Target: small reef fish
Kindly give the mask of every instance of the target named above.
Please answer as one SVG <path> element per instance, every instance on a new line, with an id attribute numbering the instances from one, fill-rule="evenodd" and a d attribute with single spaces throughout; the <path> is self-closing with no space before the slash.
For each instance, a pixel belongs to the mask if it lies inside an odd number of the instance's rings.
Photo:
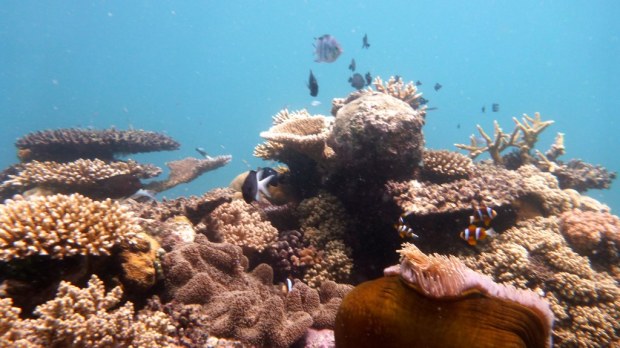
<path id="1" fill-rule="evenodd" d="M 367 72 L 365 75 L 366 85 L 369 86 L 372 82 L 372 77 L 370 73 L 371 72 Z"/>
<path id="2" fill-rule="evenodd" d="M 317 80 L 313 74 L 312 70 L 310 70 L 310 73 L 308 82 L 307 87 L 308 87 L 310 91 L 310 95 L 313 97 L 317 97 L 319 88 Z"/>
<path id="3" fill-rule="evenodd" d="M 357 90 L 361 90 L 365 85 L 365 81 L 364 77 L 360 74 L 359 73 L 355 73 L 352 77 L 350 77 L 348 81 L 351 85 L 353 87 L 357 89 Z"/>
<path id="4" fill-rule="evenodd" d="M 241 187 L 242 195 L 246 203 L 251 203 L 254 201 L 259 201 L 261 194 L 270 198 L 271 196 L 268 190 L 268 185 L 277 186 L 278 182 L 278 173 L 272 168 L 267 167 L 257 170 L 259 171 L 250 170 L 245 179 Z"/>
<path id="5" fill-rule="evenodd" d="M 343 51 L 338 41 L 332 36 L 328 34 L 326 34 L 315 40 L 314 46 L 315 48 L 315 62 L 325 62 L 330 63 L 336 61 Z"/>
<path id="6" fill-rule="evenodd" d="M 492 106 L 492 112 L 499 112 L 499 104 L 497 103 L 493 103 Z"/>
<path id="7" fill-rule="evenodd" d="M 128 198 L 130 198 L 137 201 L 147 200 L 145 201 L 156 201 L 156 197 L 155 196 L 156 192 L 151 190 L 141 189 L 139 189 L 132 195 Z"/>
<path id="8" fill-rule="evenodd" d="M 368 49 L 370 47 L 370 43 L 369 45 L 367 34 L 365 34 L 363 38 L 362 50 L 363 49 Z"/>
<path id="9" fill-rule="evenodd" d="M 434 86 L 434 90 L 437 91 L 441 89 L 442 87 L 442 85 L 438 83 L 437 82 Z"/>
<path id="10" fill-rule="evenodd" d="M 198 147 L 194 149 L 202 156 L 207 159 L 209 159 L 211 158 L 208 154 L 205 149 L 201 147 Z"/>
<path id="11" fill-rule="evenodd" d="M 415 82 L 415 86 L 421 86 L 422 84 L 422 82 L 418 80 Z"/>
<path id="12" fill-rule="evenodd" d="M 409 227 L 404 219 L 405 214 L 404 214 L 399 217 L 398 221 L 394 226 L 398 233 L 401 238 L 418 238 L 418 235 L 416 235 L 411 227 Z"/>
<path id="13" fill-rule="evenodd" d="M 460 233 L 460 238 L 466 241 L 469 245 L 474 246 L 480 241 L 485 239 L 488 237 L 493 237 L 496 233 L 491 226 L 491 222 L 498 214 L 491 208 L 483 204 L 478 207 L 473 206 L 473 214 L 469 218 L 469 225 L 465 230 Z"/>
<path id="14" fill-rule="evenodd" d="M 355 59 L 352 59 L 350 63 L 348 68 L 353 72 L 356 70 L 356 64 Z"/>
<path id="15" fill-rule="evenodd" d="M 485 113 L 486 109 L 485 105 L 484 107 L 483 105 L 481 109 L 482 113 Z"/>

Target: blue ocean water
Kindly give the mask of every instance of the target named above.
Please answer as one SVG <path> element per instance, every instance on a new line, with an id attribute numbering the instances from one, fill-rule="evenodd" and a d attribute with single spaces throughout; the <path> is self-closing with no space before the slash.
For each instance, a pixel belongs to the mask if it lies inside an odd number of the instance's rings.
<path id="1" fill-rule="evenodd" d="M 380 1 L 83 1 L 10 1 L 0 7 L 0 169 L 18 161 L 13 141 L 31 131 L 63 127 L 136 128 L 168 133 L 183 145 L 179 151 L 132 156 L 136 160 L 164 166 L 164 162 L 196 155 L 194 147 L 204 147 L 211 155 L 233 154 L 231 164 L 165 193 L 167 197 L 202 193 L 212 188 L 226 185 L 240 172 L 265 164 L 252 156 L 253 147 L 262 141 L 258 134 L 271 126 L 271 116 L 284 107 L 294 110 L 307 107 L 312 114 L 329 114 L 332 97 L 344 97 L 353 90 L 347 82 L 349 61 L 355 57 L 358 71 L 385 78 L 397 74 L 408 80 L 422 80 L 421 90 L 436 110 L 428 113 L 424 131 L 428 148 L 454 149 L 453 143 L 466 143 L 478 123 L 490 132 L 495 118 L 505 130 L 513 130 L 513 118 L 539 111 L 544 118 L 557 121 L 542 136 L 539 147 L 544 153 L 558 132 L 565 133 L 567 153 L 561 159 L 577 158 L 620 171 L 618 125 L 620 73 L 620 2 L 608 1 Z M 345 52 L 332 64 L 313 62 L 313 38 L 329 33 L 339 40 Z M 620 209 L 620 190 L 616 182 L 611 190 L 587 192 L 612 207 L 615 213 Z M 319 97 L 311 98 L 305 85 L 311 68 L 319 81 Z M 363 34 L 369 35 L 370 50 L 361 49 Z M 501 105 L 498 113 L 489 113 L 492 102 Z M 437 81 L 444 86 L 437 92 L 432 87 Z M 321 106 L 311 106 L 313 100 L 321 101 Z"/>

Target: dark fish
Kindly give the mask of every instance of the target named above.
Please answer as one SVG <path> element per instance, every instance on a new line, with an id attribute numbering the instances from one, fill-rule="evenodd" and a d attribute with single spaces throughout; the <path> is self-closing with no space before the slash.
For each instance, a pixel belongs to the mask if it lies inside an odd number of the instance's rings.
<path id="1" fill-rule="evenodd" d="M 372 82 L 372 77 L 370 73 L 371 72 L 367 72 L 365 75 L 366 85 L 369 86 Z"/>
<path id="2" fill-rule="evenodd" d="M 438 83 L 437 82 L 434 86 L 434 90 L 437 91 L 441 89 L 442 87 L 442 85 Z"/>
<path id="3" fill-rule="evenodd" d="M 351 71 L 355 71 L 356 67 L 356 64 L 355 59 L 352 59 L 350 65 L 349 64 L 349 68 Z"/>
<path id="4" fill-rule="evenodd" d="M 460 123 L 457 124 L 457 129 L 460 129 L 461 127 Z"/>
<path id="5" fill-rule="evenodd" d="M 499 110 L 499 104 L 495 103 L 493 103 L 492 106 L 492 112 L 498 112 Z"/>
<path id="6" fill-rule="evenodd" d="M 368 44 L 368 38 L 366 33 L 363 38 L 363 43 L 362 48 L 368 49 L 370 46 L 369 42 Z"/>
<path id="7" fill-rule="evenodd" d="M 426 111 L 431 111 L 436 110 L 439 108 L 437 107 L 428 107 L 427 106 Z"/>
<path id="8" fill-rule="evenodd" d="M 420 105 L 424 105 L 428 103 L 428 100 L 426 98 L 422 97 L 419 98 L 419 103 Z"/>
<path id="9" fill-rule="evenodd" d="M 364 77 L 360 74 L 359 73 L 355 73 L 352 77 L 349 78 L 348 82 L 350 82 L 351 86 L 359 90 L 363 88 L 365 85 L 365 81 Z"/>
<path id="10" fill-rule="evenodd" d="M 270 197 L 270 195 L 267 187 L 271 184 L 273 186 L 277 185 L 277 172 L 270 168 L 264 168 L 257 171 L 251 170 L 246 177 L 242 185 L 241 192 L 242 190 L 242 195 L 246 203 L 251 203 L 254 201 L 259 201 L 261 194 Z M 271 182 L 275 180 L 275 184 Z"/>
<path id="11" fill-rule="evenodd" d="M 401 78 L 399 75 L 395 75 L 394 78 L 397 83 Z"/>
<path id="12" fill-rule="evenodd" d="M 326 62 L 330 63 L 336 61 L 342 52 L 343 51 L 340 45 L 336 39 L 330 35 L 326 34 L 315 40 L 314 46 L 315 48 L 315 62 Z"/>
<path id="13" fill-rule="evenodd" d="M 422 84 L 422 82 L 418 80 L 415 82 L 416 87 L 417 86 L 421 86 Z"/>
<path id="14" fill-rule="evenodd" d="M 309 80 L 307 86 L 308 87 L 310 91 L 310 95 L 315 98 L 318 94 L 319 87 L 316 79 L 312 72 L 312 70 L 310 70 Z"/>
<path id="15" fill-rule="evenodd" d="M 485 113 L 486 109 L 485 105 L 484 107 L 483 105 L 481 109 L 482 113 Z"/>
<path id="16" fill-rule="evenodd" d="M 210 157 L 204 148 L 200 147 L 195 148 L 196 151 L 205 158 L 209 158 Z"/>

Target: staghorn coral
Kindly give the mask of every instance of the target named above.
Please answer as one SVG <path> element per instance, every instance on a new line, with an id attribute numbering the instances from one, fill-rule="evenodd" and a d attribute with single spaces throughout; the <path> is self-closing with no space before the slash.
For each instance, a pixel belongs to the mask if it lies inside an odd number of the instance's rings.
<path id="1" fill-rule="evenodd" d="M 421 103 L 421 98 L 422 93 L 418 93 L 416 85 L 411 81 L 406 84 L 405 85 L 401 77 L 397 79 L 392 75 L 387 82 L 383 82 L 381 78 L 378 76 L 372 81 L 376 91 L 386 94 L 401 100 L 409 105 L 414 109 L 420 109 Z M 424 112 L 425 106 L 423 106 L 421 111 Z M 368 88 L 371 92 L 372 89 Z"/>
<path id="2" fill-rule="evenodd" d="M 62 162 L 76 160 L 80 158 L 87 159 L 97 158 L 107 160 L 112 160 L 115 154 L 126 154 L 179 149 L 179 143 L 167 136 L 159 133 L 140 130 L 118 130 L 113 128 L 101 130 L 69 128 L 63 129 L 39 131 L 31 133 L 17 140 L 15 145 L 18 149 L 18 156 L 23 161 L 37 160 L 42 161 L 50 160 Z"/>
<path id="3" fill-rule="evenodd" d="M 79 255 L 108 255 L 112 247 L 124 241 L 132 243 L 139 229 L 135 216 L 125 207 L 109 199 L 104 201 L 94 201 L 78 194 L 35 197 L 27 200 L 18 195 L 0 206 L 0 260 L 9 261 L 15 258 L 23 258 L 33 255 L 49 255 L 53 258 L 61 259 L 68 256 Z"/>
<path id="4" fill-rule="evenodd" d="M 534 149 L 540 133 L 555 121 L 542 121 L 540 113 L 536 112 L 534 118 L 524 114 L 521 122 L 515 117 L 512 118 L 516 125 L 511 134 L 504 133 L 497 121 L 494 121 L 494 138 L 492 139 L 483 129 L 479 124 L 477 128 L 486 144 L 479 144 L 474 135 L 470 136 L 470 145 L 462 144 L 454 144 L 457 148 L 469 151 L 469 156 L 473 159 L 485 152 L 489 153 L 495 164 L 502 165 L 504 162 L 501 152 L 510 147 L 515 147 L 519 150 L 520 160 L 521 164 L 526 164 L 535 163 L 534 159 L 530 152 Z"/>
<path id="5" fill-rule="evenodd" d="M 216 233 L 225 242 L 244 247 L 248 249 L 260 252 L 272 244 L 278 238 L 278 231 L 269 222 L 263 219 L 258 209 L 251 205 L 247 204 L 241 200 L 235 200 L 229 203 L 225 203 L 216 208 L 211 214 L 209 228 Z"/>
<path id="6" fill-rule="evenodd" d="M 172 327 L 171 323 L 164 313 L 158 312 L 134 315 L 133 303 L 129 302 L 113 310 L 119 304 L 123 292 L 119 286 L 106 293 L 103 283 L 93 275 L 86 289 L 80 289 L 67 282 L 61 282 L 55 299 L 37 307 L 34 314 L 38 317 L 33 319 L 18 319 L 19 309 L 12 307 L 10 299 L 0 299 L 0 336 L 2 343 L 16 347 L 134 347 L 169 347 L 173 341 L 170 336 Z"/>
<path id="7" fill-rule="evenodd" d="M 557 181 L 551 174 L 542 172 L 533 166 L 525 165 L 514 171 L 492 165 L 476 164 L 471 178 L 458 180 L 443 184 L 436 184 L 421 182 L 414 180 L 407 182 L 388 182 L 387 191 L 401 209 L 406 212 L 416 215 L 422 215 L 457 212 L 465 212 L 470 210 L 472 202 L 483 201 L 489 206 L 515 205 L 518 200 L 526 200 L 540 206 L 543 214 L 558 214 L 573 208 L 571 195 L 559 188 Z"/>
<path id="8" fill-rule="evenodd" d="M 387 94 L 375 92 L 365 94 L 349 102 L 339 109 L 333 129 L 326 142 L 336 153 L 333 165 L 335 172 L 352 173 L 372 182 L 380 182 L 387 178 L 397 178 L 410 177 L 421 159 L 424 143 L 422 128 L 424 124 L 424 117 L 422 112 L 412 109 L 408 104 Z"/>
<path id="9" fill-rule="evenodd" d="M 583 211 L 576 209 L 563 213 L 560 217 L 560 231 L 574 250 L 583 255 L 599 259 L 609 264 L 617 263 L 620 259 L 620 218 L 607 212 L 589 211 Z"/>
<path id="10" fill-rule="evenodd" d="M 228 155 L 221 156 L 211 157 L 200 159 L 189 157 L 180 160 L 168 162 L 166 164 L 170 169 L 170 174 L 168 178 L 164 180 L 150 182 L 149 184 L 145 185 L 145 188 L 157 192 L 162 192 L 178 185 L 190 182 L 206 172 L 217 169 L 231 162 L 232 156 Z"/>
<path id="11" fill-rule="evenodd" d="M 472 173 L 474 168 L 473 163 L 471 159 L 459 153 L 445 150 L 424 150 L 422 157 L 422 172 L 425 179 L 436 182 L 441 182 L 452 181 L 456 179 L 465 178 L 469 177 Z"/>
<path id="12" fill-rule="evenodd" d="M 614 279 L 606 273 L 593 270 L 588 259 L 577 254 L 569 247 L 560 233 L 559 218 L 553 216 L 548 218 L 540 217 L 520 222 L 481 247 L 477 255 L 462 258 L 463 262 L 468 266 L 490 276 L 496 281 L 524 289 L 534 289 L 544 296 L 551 304 L 551 308 L 556 318 L 553 331 L 554 343 L 557 347 L 572 347 L 577 346 L 592 347 L 607 346 L 619 339 L 620 325 L 620 289 Z"/>
<path id="13" fill-rule="evenodd" d="M 266 139 L 266 142 L 257 146 L 254 151 L 255 156 L 263 159 L 287 162 L 298 153 L 305 155 L 316 161 L 323 161 L 329 158 L 333 155 L 333 151 L 325 144 L 325 140 L 331 130 L 332 120 L 322 115 L 312 116 L 305 110 L 295 111 L 291 113 L 287 109 L 283 109 L 273 117 L 273 126 L 267 131 L 260 133 L 260 136 Z"/>
<path id="14" fill-rule="evenodd" d="M 546 301 L 532 291 L 519 290 L 513 287 L 495 283 L 491 279 L 468 268 L 453 256 L 425 255 L 413 245 L 406 243 L 401 252 L 401 264 L 386 268 L 384 277 L 360 284 L 343 299 L 336 317 L 335 336 L 337 347 L 376 347 L 388 342 L 395 347 L 423 346 L 428 347 L 454 347 L 458 346 L 487 347 L 550 347 L 553 316 Z"/>

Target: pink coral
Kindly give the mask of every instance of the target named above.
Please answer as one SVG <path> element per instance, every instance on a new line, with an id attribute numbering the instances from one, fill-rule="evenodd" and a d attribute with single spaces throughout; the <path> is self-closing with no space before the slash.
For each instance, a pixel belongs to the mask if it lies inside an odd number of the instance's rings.
<path id="1" fill-rule="evenodd" d="M 620 218 L 607 212 L 583 211 L 576 209 L 562 214 L 560 218 L 560 231 L 571 245 L 573 249 L 583 255 L 589 256 L 593 256 L 597 255 L 605 259 L 618 260 L 620 241 Z"/>

